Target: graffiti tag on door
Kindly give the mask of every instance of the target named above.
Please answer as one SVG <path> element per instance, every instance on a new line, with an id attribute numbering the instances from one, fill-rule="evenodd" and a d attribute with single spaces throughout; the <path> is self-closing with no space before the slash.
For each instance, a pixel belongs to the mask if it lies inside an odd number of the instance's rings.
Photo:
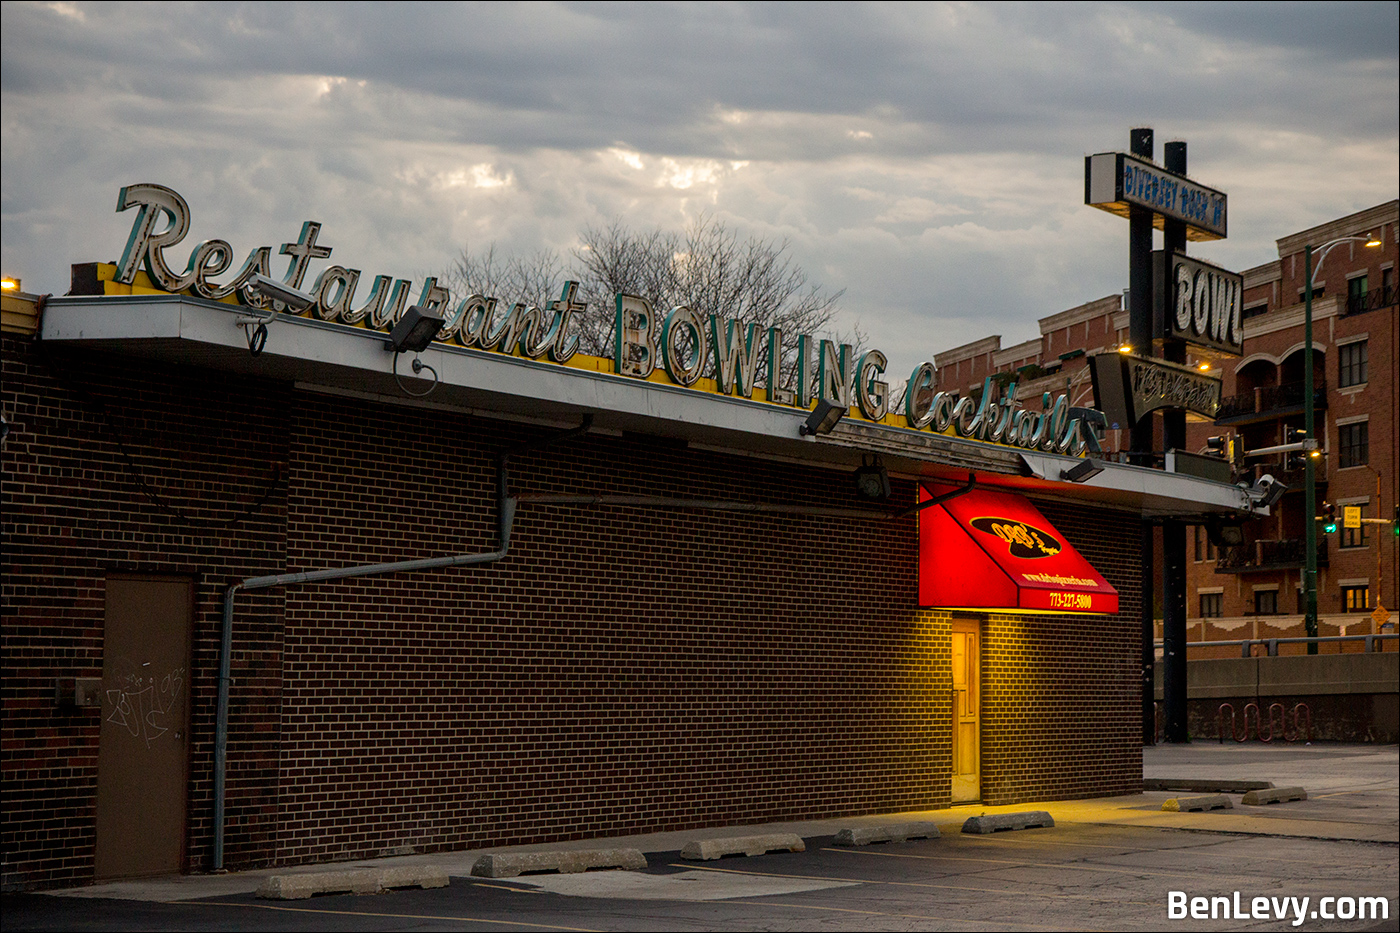
<path id="1" fill-rule="evenodd" d="M 188 671 L 183 667 L 163 671 L 154 671 L 150 662 L 138 665 L 126 659 L 118 662 L 114 686 L 106 689 L 106 697 L 112 711 L 107 721 L 126 728 L 132 736 L 145 739 L 147 746 L 170 730 L 172 724 L 166 718 L 174 711 L 178 714 L 177 703 Z"/>

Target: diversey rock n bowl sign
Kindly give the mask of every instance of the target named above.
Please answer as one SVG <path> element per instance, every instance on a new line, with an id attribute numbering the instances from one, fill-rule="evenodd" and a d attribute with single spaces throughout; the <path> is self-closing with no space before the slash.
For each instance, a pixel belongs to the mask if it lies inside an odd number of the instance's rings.
<path id="1" fill-rule="evenodd" d="M 1161 229 L 1163 218 L 1169 218 L 1186 223 L 1188 240 L 1220 239 L 1227 237 L 1227 196 L 1223 193 L 1171 172 L 1147 159 L 1121 152 L 1108 152 L 1085 157 L 1085 204 L 1126 217 L 1130 205 L 1146 208 L 1154 212 L 1154 225 Z"/>

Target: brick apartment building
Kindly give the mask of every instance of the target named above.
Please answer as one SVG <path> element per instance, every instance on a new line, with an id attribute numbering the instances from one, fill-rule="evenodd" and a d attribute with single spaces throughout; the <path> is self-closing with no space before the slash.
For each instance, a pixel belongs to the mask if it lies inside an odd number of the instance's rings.
<path id="1" fill-rule="evenodd" d="M 1236 486 L 1162 474 L 1148 487 L 1114 463 L 1090 487 L 1062 479 L 1075 456 L 912 427 L 902 416 L 866 417 L 856 404 L 828 435 L 801 436 L 808 407 L 720 391 L 714 378 L 673 385 L 664 373 L 616 375 L 614 359 L 530 357 L 527 339 L 503 352 L 440 339 L 422 353 L 438 389 L 384 350 L 387 322 L 330 313 L 326 290 L 311 311 L 268 319 L 260 347 L 257 323 L 238 302 L 159 288 L 159 261 L 123 283 L 117 264 L 78 264 L 69 297 L 4 296 L 3 372 L 5 569 L 0 617 L 3 712 L 3 886 L 12 891 L 166 872 L 277 865 L 780 820 L 1133 792 L 1141 786 L 1138 584 L 1131 546 L 1148 501 L 1209 516 L 1250 507 Z M 1002 535 L 1031 524 L 1060 561 L 1081 553 L 1086 567 L 1032 592 L 954 509 L 973 502 L 1031 517 L 976 532 Z M 930 582 L 970 580 L 975 563 L 1011 595 L 926 596 Z M 878 458 L 890 473 L 888 500 L 860 498 L 852 475 Z M 936 514 L 963 549 L 931 553 L 920 528 Z M 1082 611 L 1020 609 L 1029 592 Z M 908 507 L 949 491 L 964 495 L 915 515 Z M 1054 588 L 1092 587 L 1113 606 L 1090 611 L 1089 595 Z"/>
<path id="2" fill-rule="evenodd" d="M 1315 280 L 1313 307 L 1316 419 L 1324 456 L 1317 470 L 1317 503 L 1334 505 L 1339 523 L 1345 506 L 1360 506 L 1364 518 L 1395 518 L 1400 406 L 1396 356 L 1400 337 L 1396 282 L 1396 200 L 1278 239 L 1278 258 L 1243 272 L 1244 355 L 1237 359 L 1189 357 L 1190 364 L 1206 362 L 1223 381 L 1221 412 L 1214 424 L 1188 420 L 1188 449 L 1203 452 L 1208 436 L 1238 435 L 1248 450 L 1286 443 L 1288 429 L 1303 427 L 1304 246 L 1317 247 L 1342 237 L 1378 236 L 1379 249 L 1348 241 L 1329 251 Z M 1221 550 L 1212 546 L 1202 525 L 1188 535 L 1188 637 L 1194 641 L 1302 636 L 1303 469 L 1287 457 L 1276 455 L 1265 460 L 1249 459 L 1237 479 L 1252 481 L 1267 472 L 1290 487 L 1269 518 L 1245 524 L 1245 545 Z M 1093 404 L 1087 355 L 1119 348 L 1128 338 L 1128 313 L 1116 294 L 1040 319 L 1041 338 L 1002 348 L 997 335 L 936 354 L 940 390 L 977 393 L 988 376 L 1018 384 L 1018 396 L 1029 404 L 1044 392 L 1068 392 L 1075 404 Z M 1370 612 L 1378 602 L 1393 612 L 1397 607 L 1397 543 L 1390 524 L 1367 524 L 1318 536 L 1319 635 L 1374 632 Z M 1128 446 L 1127 433 L 1110 426 L 1103 447 L 1120 455 Z M 1235 649 L 1206 649 L 1199 657 Z"/>
<path id="3" fill-rule="evenodd" d="M 1315 422 L 1324 457 L 1316 471 L 1316 498 L 1320 515 L 1326 502 L 1334 506 L 1339 524 L 1346 506 L 1358 506 L 1364 519 L 1394 519 L 1396 504 L 1400 406 L 1397 373 L 1400 332 L 1396 283 L 1397 200 L 1278 239 L 1278 259 L 1244 271 L 1244 357 L 1223 368 L 1223 402 L 1215 427 L 1196 426 L 1187 433 L 1191 446 L 1202 447 L 1207 435 L 1237 434 L 1247 450 L 1286 443 L 1288 430 L 1303 428 L 1304 246 L 1319 246 L 1343 237 L 1376 236 L 1382 243 L 1377 249 L 1352 239 L 1330 250 L 1314 278 L 1313 307 Z M 1188 616 L 1200 640 L 1302 636 L 1302 576 L 1305 528 L 1303 472 L 1296 459 L 1275 455 L 1262 461 L 1250 459 L 1246 477 L 1269 473 L 1290 487 L 1270 518 L 1247 524 L 1245 545 L 1217 552 L 1199 531 L 1190 543 Z M 1319 635 L 1374 632 L 1370 611 L 1378 604 L 1397 609 L 1397 541 L 1390 524 L 1367 524 L 1317 536 Z"/>

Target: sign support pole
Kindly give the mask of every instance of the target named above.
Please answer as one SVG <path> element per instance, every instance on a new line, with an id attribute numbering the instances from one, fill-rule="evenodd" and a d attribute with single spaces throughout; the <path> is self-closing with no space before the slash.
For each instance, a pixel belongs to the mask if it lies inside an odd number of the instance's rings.
<path id="1" fill-rule="evenodd" d="M 1135 352 L 1142 353 L 1144 348 L 1151 349 L 1153 308 L 1152 253 L 1153 212 L 1147 207 L 1131 205 L 1129 209 L 1129 342 Z M 1154 529 L 1151 521 L 1143 521 L 1140 528 L 1142 664 L 1142 705 L 1144 745 L 1155 745 L 1155 696 Z M 1149 414 L 1131 427 L 1131 448 L 1133 460 L 1142 465 L 1151 465 L 1153 419 Z M 1152 128 L 1138 128 L 1130 131 L 1130 151 L 1151 161 L 1154 148 L 1154 137 Z"/>
<path id="2" fill-rule="evenodd" d="M 1164 739 L 1171 743 L 1189 742 L 1187 723 L 1186 526 L 1182 521 L 1170 520 L 1162 524 L 1163 566 L 1162 570 Z M 1186 445 L 1186 412 L 1180 409 L 1164 411 L 1163 416 L 1164 449 L 1184 449 Z M 1187 242 L 1186 224 L 1166 216 L 1164 223 L 1163 249 L 1168 259 L 1175 253 L 1185 254 Z M 1169 172 L 1185 177 L 1187 167 L 1187 145 L 1183 140 L 1164 144 L 1164 168 Z M 1186 346 L 1182 340 L 1167 338 L 1163 340 L 1161 357 L 1167 361 L 1186 364 Z M 1170 274 L 1169 260 L 1163 273 Z"/>

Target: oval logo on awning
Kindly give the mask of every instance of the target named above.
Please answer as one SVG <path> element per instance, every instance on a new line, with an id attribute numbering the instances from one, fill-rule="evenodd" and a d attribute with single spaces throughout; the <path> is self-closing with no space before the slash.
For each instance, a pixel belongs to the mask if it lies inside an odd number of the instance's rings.
<path id="1" fill-rule="evenodd" d="M 971 521 L 971 527 L 983 533 L 997 537 L 1008 545 L 1012 556 L 1025 559 L 1055 556 L 1061 552 L 1062 544 L 1051 534 L 1021 521 L 997 517 L 979 517 Z"/>

